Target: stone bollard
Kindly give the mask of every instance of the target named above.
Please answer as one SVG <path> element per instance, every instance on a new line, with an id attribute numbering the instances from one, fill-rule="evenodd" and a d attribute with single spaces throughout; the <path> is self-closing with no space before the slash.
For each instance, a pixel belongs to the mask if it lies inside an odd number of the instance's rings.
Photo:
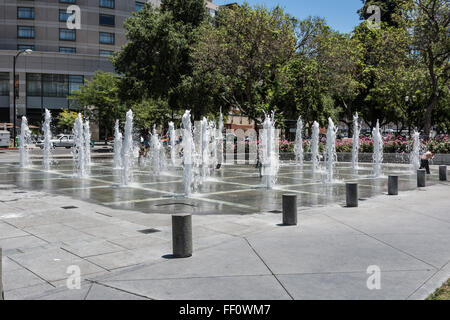
<path id="1" fill-rule="evenodd" d="M 346 186 L 346 201 L 347 207 L 358 207 L 358 184 L 356 183 L 347 183 Z"/>
<path id="2" fill-rule="evenodd" d="M 447 166 L 444 165 L 439 167 L 439 180 L 442 181 L 447 181 Z"/>
<path id="3" fill-rule="evenodd" d="M 2 248 L 0 248 L 0 300 L 4 300 L 3 286 L 2 277 Z"/>
<path id="4" fill-rule="evenodd" d="M 398 183 L 399 177 L 397 176 L 389 176 L 388 179 L 388 194 L 391 195 L 398 195 Z"/>
<path id="5" fill-rule="evenodd" d="M 192 236 L 192 215 L 188 214 L 176 214 L 172 216 L 172 229 L 173 251 L 173 256 L 176 258 L 187 258 L 192 256 L 193 249 Z"/>
<path id="6" fill-rule="evenodd" d="M 297 195 L 293 194 L 286 194 L 282 196 L 283 218 L 283 225 L 289 226 L 293 226 L 297 225 Z"/>
<path id="7" fill-rule="evenodd" d="M 424 169 L 419 169 L 417 172 L 417 188 L 426 187 L 426 170 Z"/>

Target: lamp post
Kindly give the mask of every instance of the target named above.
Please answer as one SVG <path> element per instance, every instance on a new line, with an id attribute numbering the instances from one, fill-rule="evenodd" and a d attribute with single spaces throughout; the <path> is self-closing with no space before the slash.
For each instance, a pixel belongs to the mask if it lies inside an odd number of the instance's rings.
<path id="1" fill-rule="evenodd" d="M 14 56 L 13 63 L 13 117 L 14 115 L 13 122 L 13 144 L 15 148 L 16 146 L 16 122 L 17 118 L 16 105 L 16 64 L 18 57 L 22 54 L 28 54 L 32 53 L 32 49 L 27 49 L 25 50 L 21 50 Z"/>

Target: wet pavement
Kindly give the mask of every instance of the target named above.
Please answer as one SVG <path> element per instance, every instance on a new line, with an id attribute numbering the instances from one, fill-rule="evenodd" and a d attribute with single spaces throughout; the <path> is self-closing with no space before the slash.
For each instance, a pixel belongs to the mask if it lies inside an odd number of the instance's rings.
<path id="1" fill-rule="evenodd" d="M 121 170 L 114 170 L 110 159 L 96 159 L 90 169 L 90 177 L 81 179 L 74 176 L 72 159 L 59 159 L 49 172 L 43 171 L 41 160 L 34 160 L 31 168 L 21 169 L 18 164 L 0 163 L 0 183 L 16 185 L 23 189 L 38 190 L 106 206 L 114 209 L 131 210 L 147 213 L 155 213 L 170 214 L 182 212 L 200 215 L 233 214 L 250 214 L 280 211 L 282 194 L 293 193 L 298 194 L 298 204 L 299 210 L 333 204 L 343 204 L 345 200 L 345 182 L 357 182 L 359 186 L 360 199 L 364 200 L 387 192 L 387 175 L 399 175 L 399 192 L 417 188 L 416 176 L 410 169 L 409 165 L 384 164 L 382 168 L 383 177 L 373 178 L 373 166 L 369 164 L 361 164 L 356 172 L 352 170 L 349 163 L 337 163 L 334 176 L 335 183 L 325 183 L 326 172 L 312 174 L 310 163 L 306 163 L 303 168 L 289 162 L 282 163 L 276 185 L 273 190 L 264 189 L 257 169 L 250 165 L 227 165 L 216 171 L 208 178 L 190 198 L 184 198 L 183 193 L 182 168 L 178 167 L 169 169 L 158 176 L 153 175 L 148 166 L 141 166 L 134 169 L 133 176 L 133 183 L 128 186 L 121 186 Z M 433 185 L 438 182 L 437 169 L 433 167 L 432 174 L 427 177 L 427 185 Z"/>
<path id="2" fill-rule="evenodd" d="M 226 166 L 217 172 L 189 200 L 182 196 L 183 187 L 180 167 L 155 177 L 145 165 L 134 172 L 135 183 L 127 187 L 120 187 L 120 170 L 113 170 L 111 159 L 95 159 L 89 179 L 74 178 L 72 159 L 60 157 L 50 173 L 43 171 L 41 162 L 37 158 L 30 169 L 20 169 L 16 162 L 18 153 L 0 154 L 0 246 L 3 250 L 3 280 L 6 299 L 305 299 L 424 299 L 450 277 L 450 249 L 449 182 L 437 182 L 437 168 L 433 167 L 425 188 L 416 189 L 416 178 L 407 165 L 383 165 L 383 178 L 373 179 L 371 164 L 362 164 L 357 173 L 352 172 L 348 163 L 337 163 L 334 184 L 324 184 L 325 173 L 312 176 L 309 163 L 302 169 L 290 163 L 283 163 L 275 190 L 263 190 L 257 170 L 249 165 Z M 188 259 L 171 259 L 172 248 L 171 215 L 175 212 L 192 212 L 194 255 Z M 281 195 L 294 192 L 298 195 L 299 205 L 298 226 L 289 227 L 281 226 Z M 360 208 L 344 208 L 345 181 L 358 181 L 360 187 Z M 380 290 L 371 290 L 367 285 L 370 266 L 378 266 L 382 273 Z M 387 178 L 391 174 L 400 175 L 399 196 L 386 196 Z M 71 267 L 80 268 L 81 289 L 69 290 Z"/>

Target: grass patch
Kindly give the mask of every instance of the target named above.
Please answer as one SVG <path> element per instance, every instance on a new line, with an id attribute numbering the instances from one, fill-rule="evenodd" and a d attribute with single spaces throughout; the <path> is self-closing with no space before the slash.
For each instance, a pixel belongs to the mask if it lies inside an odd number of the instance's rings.
<path id="1" fill-rule="evenodd" d="M 444 283 L 442 287 L 429 297 L 428 296 L 427 300 L 450 300 L 450 279 L 445 283 Z"/>

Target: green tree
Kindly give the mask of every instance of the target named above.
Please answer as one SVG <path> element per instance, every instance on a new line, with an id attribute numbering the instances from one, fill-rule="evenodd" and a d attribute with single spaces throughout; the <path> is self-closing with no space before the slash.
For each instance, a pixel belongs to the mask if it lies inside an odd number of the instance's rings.
<path id="1" fill-rule="evenodd" d="M 403 5 L 410 3 L 413 0 L 361 0 L 363 7 L 356 12 L 359 14 L 361 20 L 367 20 L 373 13 L 368 11 L 369 6 L 374 5 L 379 7 L 381 11 L 381 21 L 389 26 L 393 26 L 397 27 L 401 25 Z"/>
<path id="2" fill-rule="evenodd" d="M 280 84 L 276 82 L 282 79 L 280 75 L 282 67 L 295 55 L 296 38 L 295 34 L 296 20 L 287 14 L 279 7 L 269 10 L 260 6 L 252 8 L 246 3 L 241 6 L 236 6 L 221 9 L 217 18 L 217 27 L 203 24 L 199 41 L 192 49 L 193 65 L 198 75 L 207 75 L 220 90 L 215 91 L 227 107 L 236 109 L 254 121 L 256 126 L 263 113 L 278 109 L 273 102 Z"/>
<path id="3" fill-rule="evenodd" d="M 92 80 L 88 80 L 75 91 L 71 97 L 79 106 L 85 110 L 85 116 L 92 120 L 97 122 L 105 131 L 105 141 L 114 128 L 115 121 L 123 116 L 126 110 L 119 102 L 118 93 L 118 86 L 119 78 L 115 75 L 111 73 L 106 73 L 102 71 L 97 71 L 94 75 Z"/>
<path id="4" fill-rule="evenodd" d="M 419 62 L 426 71 L 426 82 L 422 85 L 427 87 L 428 94 L 423 122 L 425 134 L 429 135 L 432 127 L 435 110 L 441 107 L 445 108 L 442 103 L 449 100 L 445 96 L 448 92 L 448 82 L 450 75 L 450 46 L 449 27 L 450 15 L 448 1 L 444 0 L 414 0 L 412 4 L 405 9 L 407 19 L 412 30 L 413 42 L 413 50 L 418 53 Z"/>
<path id="5" fill-rule="evenodd" d="M 360 109 L 356 103 L 356 99 L 363 89 L 361 74 L 363 67 L 363 47 L 360 42 L 356 38 L 349 35 L 333 31 L 320 37 L 320 43 L 319 52 L 317 56 L 317 62 L 322 69 L 321 74 L 323 79 L 328 85 L 329 94 L 334 98 L 334 105 L 336 109 L 341 112 L 340 120 L 347 124 L 350 130 L 354 113 Z"/>
<path id="6" fill-rule="evenodd" d="M 78 117 L 78 113 L 74 111 L 71 111 L 67 109 L 65 109 L 58 115 L 57 120 L 57 128 L 65 133 L 69 133 L 72 131 L 75 121 Z"/>
<path id="7" fill-rule="evenodd" d="M 207 17 L 205 5 L 203 0 L 163 0 L 161 8 L 157 8 L 147 3 L 143 9 L 135 13 L 125 22 L 126 34 L 128 41 L 119 53 L 114 56 L 113 63 L 117 71 L 121 74 L 120 89 L 120 98 L 124 101 L 131 101 L 136 103 L 144 99 L 151 99 L 157 101 L 161 99 L 166 100 L 171 110 L 176 110 L 183 107 L 183 98 L 180 94 L 183 78 L 192 74 L 192 69 L 190 63 L 189 47 L 196 41 L 196 31 L 199 26 Z"/>
<path id="8" fill-rule="evenodd" d="M 158 125 L 167 125 L 167 124 L 171 118 L 171 114 L 166 100 L 159 99 L 158 100 L 147 99 L 140 102 L 133 104 L 131 108 L 134 114 L 134 126 L 144 134 L 150 132 L 155 124 Z"/>

